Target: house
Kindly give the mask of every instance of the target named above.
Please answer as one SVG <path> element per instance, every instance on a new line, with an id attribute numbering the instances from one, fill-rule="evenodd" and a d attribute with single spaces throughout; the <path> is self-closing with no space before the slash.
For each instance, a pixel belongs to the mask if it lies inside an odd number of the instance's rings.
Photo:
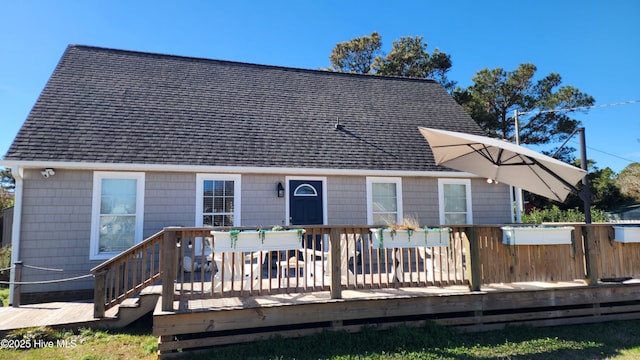
<path id="1" fill-rule="evenodd" d="M 16 201 L 13 230 L 13 261 L 23 262 L 22 282 L 49 281 L 85 275 L 93 267 L 167 226 L 262 226 L 308 224 L 370 224 L 401 221 L 406 215 L 418 219 L 421 224 L 500 223 L 511 222 L 509 187 L 435 165 L 430 149 L 417 127 L 425 126 L 482 135 L 483 131 L 436 81 L 372 76 L 270 66 L 72 45 L 68 47 L 0 165 L 10 167 L 16 179 Z M 22 301 L 92 296 L 93 278 L 75 280 L 37 285 L 22 285 Z M 26 265 L 64 271 L 35 270 Z"/>
<path id="2" fill-rule="evenodd" d="M 640 204 L 629 204 L 631 205 L 622 206 L 618 208 L 611 211 L 610 216 L 612 220 L 617 221 L 640 221 Z"/>

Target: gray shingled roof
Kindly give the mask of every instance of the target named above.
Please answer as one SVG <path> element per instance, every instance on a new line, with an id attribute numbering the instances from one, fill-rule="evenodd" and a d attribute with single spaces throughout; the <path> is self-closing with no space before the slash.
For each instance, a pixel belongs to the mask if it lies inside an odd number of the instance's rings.
<path id="1" fill-rule="evenodd" d="M 482 130 L 446 92 L 439 84 L 434 81 L 337 73 L 145 53 L 81 46 L 69 46 L 4 159 L 26 161 L 61 161 L 68 162 L 272 167 L 425 171 L 445 169 L 435 166 L 427 143 L 418 131 L 418 126 L 423 126 L 481 134 Z M 336 130 L 335 125 L 338 118 L 344 128 Z"/>

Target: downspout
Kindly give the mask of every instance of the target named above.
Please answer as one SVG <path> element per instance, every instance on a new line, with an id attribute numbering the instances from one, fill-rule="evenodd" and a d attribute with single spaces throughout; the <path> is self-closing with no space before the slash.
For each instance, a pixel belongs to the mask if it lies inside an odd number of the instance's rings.
<path id="1" fill-rule="evenodd" d="M 12 266 L 19 261 L 20 256 L 20 246 L 22 215 L 23 179 L 23 169 L 17 165 L 12 167 L 11 173 L 15 180 L 14 201 L 14 214 L 12 228 L 12 237 L 11 266 Z M 9 297 L 10 305 L 13 305 L 15 282 L 15 269 L 12 268 L 10 272 L 10 278 Z"/>

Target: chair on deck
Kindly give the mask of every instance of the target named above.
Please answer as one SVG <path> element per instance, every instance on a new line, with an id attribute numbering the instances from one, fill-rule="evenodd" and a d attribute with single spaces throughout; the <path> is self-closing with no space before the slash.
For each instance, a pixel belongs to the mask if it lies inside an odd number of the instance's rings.
<path id="1" fill-rule="evenodd" d="M 299 250 L 303 254 L 304 276 L 315 285 L 329 285 L 331 270 L 329 263 L 330 253 L 327 251 L 316 250 L 308 248 L 303 248 Z M 355 275 L 348 266 L 350 260 L 355 258 L 359 254 L 354 245 L 347 247 L 347 238 L 352 238 L 355 234 L 342 234 L 340 240 L 341 266 L 341 283 L 345 284 L 348 283 L 352 284 L 355 283 Z M 328 245 L 323 248 L 328 248 Z"/>
<path id="2" fill-rule="evenodd" d="M 242 281 L 242 290 L 259 289 L 262 276 L 262 268 L 267 256 L 268 251 L 258 251 L 256 252 L 219 252 L 206 255 L 207 261 L 215 263 L 216 271 L 213 277 L 214 286 L 212 291 L 219 291 L 224 283 L 224 290 L 240 290 L 240 288 L 232 287 L 234 281 Z M 207 244 L 212 249 L 210 238 L 206 238 Z"/>

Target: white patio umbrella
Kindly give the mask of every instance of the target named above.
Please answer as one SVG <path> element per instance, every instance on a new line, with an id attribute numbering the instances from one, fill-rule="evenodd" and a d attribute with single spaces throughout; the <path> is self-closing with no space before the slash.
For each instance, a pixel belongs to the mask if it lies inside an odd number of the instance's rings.
<path id="1" fill-rule="evenodd" d="M 420 127 L 419 130 L 429 143 L 437 165 L 441 165 L 454 169 L 471 173 L 483 177 L 524 189 L 533 193 L 555 200 L 563 202 L 570 192 L 577 192 L 575 185 L 586 175 L 586 171 L 526 148 L 503 140 L 457 132 Z"/>

